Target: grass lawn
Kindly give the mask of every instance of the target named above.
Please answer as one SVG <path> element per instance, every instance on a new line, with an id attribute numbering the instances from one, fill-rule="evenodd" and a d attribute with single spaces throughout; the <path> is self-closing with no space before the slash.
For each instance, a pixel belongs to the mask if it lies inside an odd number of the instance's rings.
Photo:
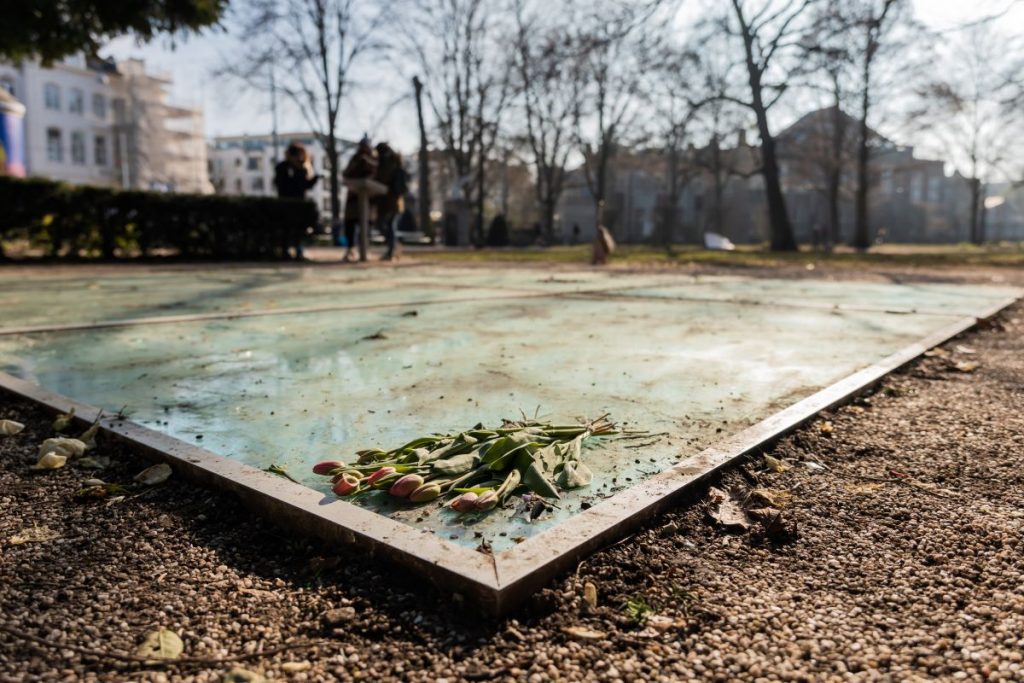
<path id="1" fill-rule="evenodd" d="M 642 265 L 701 264 L 760 268 L 817 263 L 853 267 L 868 265 L 935 266 L 1024 266 L 1024 245 L 1016 242 L 982 247 L 967 244 L 947 245 L 882 245 L 863 254 L 845 247 L 829 253 L 805 249 L 798 252 L 771 252 L 764 247 L 743 245 L 731 252 L 711 251 L 691 245 L 674 245 L 671 250 L 648 245 L 620 245 L 610 261 L 617 264 Z M 465 263 L 482 262 L 553 263 L 578 264 L 590 262 L 591 246 L 587 245 L 521 248 L 494 248 L 426 251 L 410 250 L 410 254 L 441 262 Z"/>

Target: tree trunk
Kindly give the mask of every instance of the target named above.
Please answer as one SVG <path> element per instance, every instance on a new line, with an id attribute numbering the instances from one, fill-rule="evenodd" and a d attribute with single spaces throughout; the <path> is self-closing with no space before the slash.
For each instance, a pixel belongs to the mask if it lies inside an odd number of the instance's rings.
<path id="1" fill-rule="evenodd" d="M 833 131 L 831 157 L 827 182 L 828 220 L 829 219 L 827 241 L 829 249 L 838 243 L 840 238 L 840 190 L 842 171 L 843 144 L 845 139 L 845 124 L 840 106 L 840 97 L 836 90 L 835 99 L 835 108 L 833 118 Z"/>
<path id="2" fill-rule="evenodd" d="M 972 178 L 970 182 L 971 199 L 970 214 L 970 239 L 973 244 L 979 245 L 983 243 L 983 238 L 980 221 L 981 213 L 981 183 L 979 178 Z"/>
<path id="3" fill-rule="evenodd" d="M 556 210 L 557 198 L 549 194 L 547 199 L 543 202 L 542 209 L 542 229 L 543 233 L 549 241 L 553 241 L 554 235 L 554 218 Z"/>
<path id="4" fill-rule="evenodd" d="M 712 208 L 712 224 L 716 233 L 721 235 L 725 235 L 724 226 L 724 213 L 723 209 L 724 197 L 724 187 L 725 181 L 721 161 L 721 152 L 719 139 L 717 133 L 712 137 L 712 164 L 714 187 L 714 202 Z"/>
<path id="5" fill-rule="evenodd" d="M 329 181 L 330 187 L 330 195 L 331 221 L 332 227 L 338 225 L 341 216 L 340 197 L 340 184 L 339 179 L 341 170 L 339 167 L 339 156 L 333 124 L 328 130 L 326 150 L 330 175 Z"/>
<path id="6" fill-rule="evenodd" d="M 476 205 L 475 209 L 476 217 L 476 245 L 481 247 L 485 244 L 484 235 L 484 223 L 485 187 L 486 157 L 481 148 L 478 160 L 477 184 L 476 195 Z"/>
<path id="7" fill-rule="evenodd" d="M 428 142 L 422 106 L 422 82 L 415 76 L 413 80 L 420 137 L 420 144 L 418 158 L 418 184 L 419 188 L 418 207 L 420 230 L 430 234 L 431 195 L 430 190 Z"/>
<path id="8" fill-rule="evenodd" d="M 595 202 L 595 232 L 604 222 L 604 213 L 606 206 L 605 202 L 607 166 L 608 156 L 607 145 L 603 140 L 598 155 L 598 166 L 596 175 L 595 192 L 594 200 Z M 606 226 L 611 230 L 614 236 L 614 226 Z"/>
<path id="9" fill-rule="evenodd" d="M 770 131 L 763 106 L 758 106 L 756 110 L 759 131 L 761 135 L 762 169 L 769 215 L 770 231 L 770 246 L 772 251 L 796 251 L 797 247 L 792 231 L 784 196 L 781 189 L 780 174 L 776 156 L 775 141 Z"/>
<path id="10" fill-rule="evenodd" d="M 855 202 L 855 226 L 854 237 L 852 246 L 860 250 L 867 250 L 870 245 L 870 240 L 868 220 L 869 148 L 869 139 L 870 133 L 867 120 L 869 109 L 869 90 L 866 82 L 862 91 L 861 114 L 859 124 L 858 154 L 857 163 L 857 184 Z M 870 70 L 865 61 L 865 74 Z"/>
<path id="11" fill-rule="evenodd" d="M 672 254 L 672 246 L 676 231 L 677 213 L 679 194 L 679 156 L 677 146 L 673 145 L 669 148 L 668 165 L 669 180 L 662 229 L 662 245 L 668 253 Z"/>

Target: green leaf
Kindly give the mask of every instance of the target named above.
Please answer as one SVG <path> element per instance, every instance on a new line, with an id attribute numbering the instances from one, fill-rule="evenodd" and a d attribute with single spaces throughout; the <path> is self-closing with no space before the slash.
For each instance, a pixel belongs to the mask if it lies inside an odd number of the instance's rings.
<path id="1" fill-rule="evenodd" d="M 473 486 L 475 487 L 462 488 L 458 488 L 452 489 L 458 493 L 465 493 L 470 492 L 475 493 L 479 495 L 485 492 L 493 489 L 493 486 Z"/>
<path id="2" fill-rule="evenodd" d="M 136 650 L 137 656 L 152 660 L 172 660 L 180 657 L 184 649 L 182 640 L 176 633 L 162 627 L 157 630 L 150 632 Z"/>
<path id="3" fill-rule="evenodd" d="M 570 461 L 565 464 L 557 479 L 558 484 L 564 489 L 571 489 L 587 486 L 593 481 L 593 473 L 584 463 Z"/>
<path id="4" fill-rule="evenodd" d="M 497 492 L 499 500 L 499 504 L 503 504 L 512 491 L 520 485 L 521 481 L 521 472 L 517 469 L 513 469 L 508 472 L 504 481 L 499 488 Z"/>
<path id="5" fill-rule="evenodd" d="M 463 474 L 474 468 L 479 461 L 479 455 L 475 452 L 470 452 L 439 460 L 435 460 L 432 465 L 432 471 L 437 474 L 455 476 Z"/>
<path id="6" fill-rule="evenodd" d="M 535 462 L 523 469 L 522 478 L 523 483 L 539 496 L 559 499 L 561 496 L 544 474 L 538 464 Z"/>

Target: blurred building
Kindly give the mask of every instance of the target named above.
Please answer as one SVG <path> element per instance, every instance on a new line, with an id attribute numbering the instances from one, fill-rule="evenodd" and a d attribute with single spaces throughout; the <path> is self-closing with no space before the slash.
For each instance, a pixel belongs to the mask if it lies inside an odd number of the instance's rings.
<path id="1" fill-rule="evenodd" d="M 621 242 L 700 242 L 704 232 L 717 232 L 738 243 L 767 241 L 769 228 L 760 167 L 760 150 L 741 130 L 733 140 L 712 141 L 700 148 L 691 146 L 677 152 L 677 192 L 671 198 L 669 165 L 666 150 L 616 148 L 609 162 L 604 222 Z M 873 131 L 870 139 L 869 218 L 873 238 L 879 241 L 915 243 L 951 243 L 969 240 L 970 189 L 968 180 L 958 173 L 946 174 L 944 160 L 917 158 L 914 147 L 900 145 Z M 853 238 L 858 121 L 843 112 L 828 108 L 807 113 L 775 136 L 782 187 L 796 240 L 802 243 L 824 242 L 830 230 L 830 178 L 837 178 L 838 222 L 835 241 L 848 244 Z M 558 221 L 563 235 L 569 235 L 574 224 L 580 226 L 581 239 L 591 239 L 596 221 L 595 203 L 584 165 L 569 172 L 559 209 Z M 1024 236 L 1024 201 L 1018 188 L 993 186 L 986 188 L 986 234 L 989 239 L 1017 239 Z"/>
<path id="2" fill-rule="evenodd" d="M 14 64 L 0 62 L 0 86 L 19 100 L 26 108 L 24 131 L 27 174 L 73 183 L 136 189 L 202 193 L 211 192 L 206 169 L 206 154 L 201 109 L 174 106 L 169 101 L 170 76 L 148 72 L 142 60 L 96 60 L 77 55 L 47 67 L 33 60 Z"/>
<path id="3" fill-rule="evenodd" d="M 274 135 L 259 135 L 225 136 L 213 138 L 208 147 L 209 174 L 215 193 L 229 195 L 264 196 L 276 196 L 276 190 L 273 183 L 275 164 L 284 157 L 284 152 L 290 142 L 298 142 L 304 145 L 310 155 L 314 170 L 324 176 L 306 195 L 316 204 L 322 215 L 330 215 L 330 196 L 329 167 L 327 155 L 317 136 L 310 132 L 281 134 L 277 136 L 277 150 L 274 146 Z M 343 169 L 356 146 L 355 141 L 339 140 L 341 163 Z M 341 201 L 345 202 L 343 186 Z"/>

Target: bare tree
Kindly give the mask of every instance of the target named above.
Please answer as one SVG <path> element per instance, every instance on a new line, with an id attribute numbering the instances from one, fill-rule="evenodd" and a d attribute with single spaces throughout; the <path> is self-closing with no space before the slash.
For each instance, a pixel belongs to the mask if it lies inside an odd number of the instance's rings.
<path id="1" fill-rule="evenodd" d="M 705 203 L 703 223 L 705 227 L 709 222 L 715 233 L 727 234 L 725 226 L 725 193 L 729 182 L 734 178 L 746 179 L 761 172 L 760 161 L 744 149 L 727 150 L 723 146 L 728 137 L 739 137 L 739 131 L 745 130 L 746 122 L 741 114 L 747 109 L 737 105 L 739 98 L 734 90 L 738 83 L 738 71 L 745 71 L 745 67 L 729 57 L 728 50 L 728 35 L 718 30 L 701 35 L 694 52 L 696 57 L 694 85 L 700 105 L 696 110 L 691 127 L 695 136 L 705 141 L 704 145 L 694 153 L 692 163 L 711 179 L 711 202 Z"/>
<path id="2" fill-rule="evenodd" d="M 573 125 L 580 87 L 578 59 L 563 28 L 550 26 L 546 17 L 536 11 L 531 12 L 525 0 L 517 0 L 515 58 L 517 101 L 522 107 L 523 139 L 531 157 L 535 175 L 535 195 L 540 208 L 542 230 L 548 240 L 554 237 L 556 209 L 563 191 L 568 159 L 574 148 Z"/>
<path id="3" fill-rule="evenodd" d="M 999 176 L 1010 179 L 1012 172 L 1010 167 L 1024 151 L 1024 121 L 1017 111 L 1006 107 L 1008 76 L 1012 71 L 1013 39 L 1000 33 L 989 23 L 973 25 L 958 35 L 945 37 L 949 47 L 937 71 L 942 77 L 933 80 L 923 89 L 921 107 L 911 114 L 917 125 L 927 124 L 932 141 L 965 179 L 970 195 L 967 219 L 970 240 L 978 245 L 984 241 L 986 183 Z"/>
<path id="4" fill-rule="evenodd" d="M 423 71 L 423 87 L 454 176 L 455 190 L 475 203 L 477 232 L 483 229 L 487 161 L 498 140 L 500 118 L 509 98 L 509 77 L 510 63 L 500 45 L 502 38 L 498 25 L 508 17 L 485 0 L 417 0 L 409 4 L 404 31 Z"/>
<path id="5" fill-rule="evenodd" d="M 850 12 L 848 22 L 851 29 L 860 33 L 862 44 L 857 57 L 860 67 L 857 162 L 857 183 L 855 197 L 855 220 L 853 246 L 862 250 L 870 247 L 871 237 L 869 231 L 869 203 L 868 198 L 870 183 L 869 167 L 872 132 L 869 125 L 869 118 L 872 112 L 874 76 L 876 61 L 885 39 L 901 10 L 908 5 L 907 0 L 860 0 Z"/>
<path id="6" fill-rule="evenodd" d="M 787 68 L 779 63 L 798 45 L 802 21 L 807 18 L 807 10 L 816 0 L 786 0 L 780 3 L 764 0 L 755 3 L 748 0 L 731 0 L 732 18 L 727 23 L 730 32 L 740 38 L 751 99 L 738 101 L 753 112 L 761 140 L 761 173 L 764 181 L 770 228 L 770 243 L 773 250 L 788 251 L 797 249 L 781 185 L 775 138 L 771 131 L 768 118 L 769 112 L 786 91 L 799 66 L 792 64 Z"/>
<path id="7" fill-rule="evenodd" d="M 647 70 L 647 83 L 643 90 L 644 100 L 649 103 L 654 113 L 652 137 L 661 148 L 665 164 L 665 187 L 658 239 L 664 248 L 670 252 L 678 231 L 680 198 L 687 185 L 700 171 L 692 152 L 692 124 L 702 106 L 719 103 L 716 97 L 694 87 L 694 81 L 700 82 L 700 57 L 697 51 L 667 44 L 657 63 Z M 688 145 L 691 153 L 687 153 Z"/>
<path id="8" fill-rule="evenodd" d="M 826 0 L 815 7 L 813 25 L 801 45 L 814 77 L 809 85 L 811 89 L 824 95 L 829 103 L 827 116 L 815 121 L 813 135 L 809 140 L 791 141 L 791 157 L 796 166 L 801 168 L 805 177 L 819 177 L 822 181 L 818 188 L 824 195 L 827 208 L 826 246 L 836 245 L 840 239 L 841 202 L 844 171 L 851 160 L 849 153 L 853 133 L 848 116 L 844 110 L 853 88 L 852 72 L 856 64 L 856 55 L 848 35 L 850 20 L 847 14 L 849 3 L 839 0 Z"/>
<path id="9" fill-rule="evenodd" d="M 325 149 L 328 162 L 332 224 L 338 224 L 341 212 L 340 197 L 341 152 L 338 134 L 343 103 L 353 90 L 355 71 L 387 47 L 381 38 L 381 30 L 388 18 L 387 12 L 369 0 L 248 0 L 240 9 L 240 34 L 246 36 L 240 52 L 220 73 L 239 78 L 255 89 L 267 88 L 266 74 L 270 65 L 289 76 L 276 86 L 297 108 Z"/>
<path id="10" fill-rule="evenodd" d="M 585 178 L 595 206 L 596 225 L 605 224 L 614 232 L 617 216 L 604 216 L 608 189 L 609 164 L 615 150 L 631 127 L 638 112 L 637 104 L 645 67 L 654 51 L 646 31 L 640 29 L 646 16 L 635 9 L 607 2 L 595 5 L 574 21 L 576 29 L 570 42 L 580 61 L 579 78 L 583 85 L 579 92 L 573 114 L 576 139 L 582 153 Z"/>

